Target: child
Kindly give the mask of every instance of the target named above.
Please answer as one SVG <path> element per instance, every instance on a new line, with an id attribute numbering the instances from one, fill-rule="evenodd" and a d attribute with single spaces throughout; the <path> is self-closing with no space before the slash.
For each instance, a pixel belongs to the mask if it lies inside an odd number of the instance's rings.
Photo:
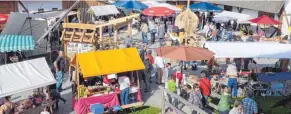
<path id="1" fill-rule="evenodd" d="M 229 88 L 225 87 L 224 89 L 224 93 L 222 94 L 219 102 L 218 107 L 219 114 L 228 114 L 230 107 L 231 97 Z"/>

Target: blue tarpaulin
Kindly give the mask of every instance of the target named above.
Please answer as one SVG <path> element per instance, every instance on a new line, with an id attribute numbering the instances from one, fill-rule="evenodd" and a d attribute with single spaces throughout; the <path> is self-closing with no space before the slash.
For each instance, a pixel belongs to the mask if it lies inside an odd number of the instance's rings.
<path id="1" fill-rule="evenodd" d="M 271 74 L 263 73 L 259 73 L 258 76 L 258 80 L 266 82 L 280 81 L 291 80 L 291 73 L 289 72 L 280 72 L 278 73 Z"/>

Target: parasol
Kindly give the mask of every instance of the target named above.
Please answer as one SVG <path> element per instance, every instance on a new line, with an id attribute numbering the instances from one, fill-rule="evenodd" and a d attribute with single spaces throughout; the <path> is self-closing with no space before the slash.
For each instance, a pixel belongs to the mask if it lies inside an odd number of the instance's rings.
<path id="1" fill-rule="evenodd" d="M 4 14 L 0 14 L 0 24 L 5 23 L 7 22 L 8 18 L 8 16 Z"/>
<path id="2" fill-rule="evenodd" d="M 172 15 L 175 11 L 165 7 L 152 7 L 147 9 L 146 9 L 142 12 L 144 15 L 153 16 L 168 16 Z"/>
<path id="3" fill-rule="evenodd" d="M 263 15 L 263 16 L 249 20 L 250 22 L 258 24 L 271 25 L 278 25 L 281 23 L 278 21 L 273 19 L 266 15 Z"/>

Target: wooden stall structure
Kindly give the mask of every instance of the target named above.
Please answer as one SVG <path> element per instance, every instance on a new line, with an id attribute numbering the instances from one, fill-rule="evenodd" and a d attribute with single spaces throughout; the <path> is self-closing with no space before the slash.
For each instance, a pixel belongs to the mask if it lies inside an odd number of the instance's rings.
<path id="1" fill-rule="evenodd" d="M 118 44 L 118 31 L 121 27 L 128 26 L 128 35 L 132 35 L 132 28 L 131 26 L 133 18 L 139 18 L 140 14 L 133 14 L 133 15 L 117 19 L 111 20 L 108 22 L 104 24 L 97 25 L 91 24 L 71 23 L 63 23 L 63 28 L 62 35 L 60 39 L 64 43 L 64 47 L 65 53 L 71 59 L 74 54 L 82 52 L 95 51 L 98 44 L 100 44 L 101 48 L 105 44 L 114 45 L 116 48 Z M 114 31 L 114 35 L 113 42 L 110 38 L 106 38 L 106 40 L 104 40 L 103 35 L 104 31 L 103 33 L 104 28 L 109 26 L 113 26 Z M 84 51 L 77 49 L 77 44 L 91 44 L 84 47 L 92 47 L 92 49 L 88 49 Z M 76 48 L 74 49 L 67 49 L 75 46 Z M 76 45 L 72 45 L 73 42 Z"/>
<path id="2" fill-rule="evenodd" d="M 137 99 L 140 99 L 133 103 L 120 106 L 123 108 L 128 108 L 141 106 L 143 103 L 141 98 L 139 77 L 137 71 L 145 69 L 145 67 L 142 61 L 139 56 L 138 52 L 136 48 L 128 48 L 124 49 L 109 50 L 92 52 L 77 54 L 74 61 L 76 68 L 76 72 L 75 72 L 77 80 L 76 82 L 77 88 L 76 100 L 73 100 L 74 108 L 77 113 L 84 114 L 89 112 L 84 109 L 84 103 L 88 103 L 85 105 L 87 106 L 91 106 L 88 104 L 89 100 L 91 105 L 93 103 L 98 103 L 103 104 L 108 107 L 115 106 L 119 104 L 117 95 L 120 92 L 115 90 L 113 93 L 106 92 L 102 92 L 105 93 L 98 96 L 93 95 L 97 93 L 100 94 L 100 92 L 89 92 L 89 87 L 85 87 L 80 84 L 80 75 L 81 73 L 83 78 L 89 78 L 96 77 L 104 75 L 120 73 L 125 72 L 131 72 L 130 79 L 135 82 L 131 87 L 137 88 L 137 91 L 133 93 L 137 93 Z M 112 100 L 104 100 L 103 96 L 108 96 L 112 97 Z M 82 92 L 83 95 L 81 95 L 82 88 L 86 88 L 85 92 Z M 134 72 L 136 72 L 136 78 L 132 77 Z M 103 87 L 107 87 L 104 84 Z M 90 62 L 90 64 L 87 63 Z"/>

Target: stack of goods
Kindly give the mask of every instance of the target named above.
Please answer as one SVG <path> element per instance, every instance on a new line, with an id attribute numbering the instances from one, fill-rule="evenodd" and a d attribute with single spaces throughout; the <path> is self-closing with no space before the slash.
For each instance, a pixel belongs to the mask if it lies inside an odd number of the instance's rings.
<path id="1" fill-rule="evenodd" d="M 45 94 L 37 92 L 36 91 L 33 95 L 28 97 L 29 98 L 20 103 L 19 107 L 18 108 L 19 111 L 25 110 L 27 109 L 34 108 L 41 105 L 45 100 L 45 96 L 46 98 Z"/>

